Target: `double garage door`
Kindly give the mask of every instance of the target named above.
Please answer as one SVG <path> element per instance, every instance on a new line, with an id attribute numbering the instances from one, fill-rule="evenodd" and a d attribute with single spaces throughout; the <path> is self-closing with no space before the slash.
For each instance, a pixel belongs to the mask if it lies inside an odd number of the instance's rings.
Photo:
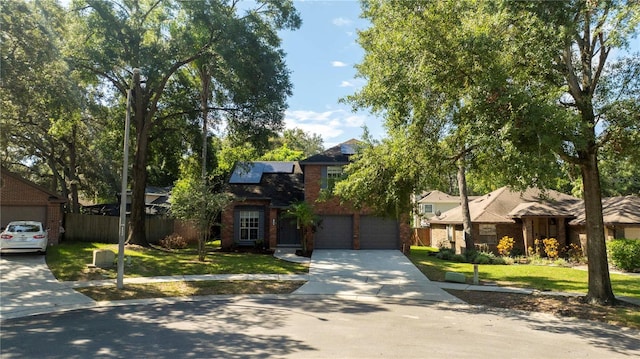
<path id="1" fill-rule="evenodd" d="M 399 229 L 398 222 L 394 220 L 372 216 L 361 216 L 359 229 L 360 249 L 399 249 Z M 321 216 L 322 224 L 315 234 L 314 239 L 314 248 L 321 249 L 353 249 L 353 234 L 354 229 L 352 216 Z"/>
<path id="2" fill-rule="evenodd" d="M 47 212 L 47 206 L 1 206 L 0 209 L 1 226 L 4 228 L 11 221 L 25 220 L 40 221 L 46 228 L 47 224 L 46 218 Z"/>

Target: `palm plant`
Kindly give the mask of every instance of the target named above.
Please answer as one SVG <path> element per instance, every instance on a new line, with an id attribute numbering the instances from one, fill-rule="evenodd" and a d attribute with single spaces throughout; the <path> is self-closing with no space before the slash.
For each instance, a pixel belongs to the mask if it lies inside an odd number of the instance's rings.
<path id="1" fill-rule="evenodd" d="M 308 245 L 307 240 L 310 233 L 312 233 L 314 227 L 318 219 L 313 210 L 313 207 L 308 203 L 304 201 L 293 202 L 284 216 L 291 218 L 295 218 L 297 222 L 297 228 L 301 231 L 302 245 L 302 250 L 304 256 L 308 255 Z"/>

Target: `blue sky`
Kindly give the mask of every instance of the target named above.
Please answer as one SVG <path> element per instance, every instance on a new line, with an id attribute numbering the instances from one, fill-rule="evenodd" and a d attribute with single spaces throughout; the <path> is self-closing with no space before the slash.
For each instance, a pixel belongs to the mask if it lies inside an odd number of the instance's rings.
<path id="1" fill-rule="evenodd" d="M 303 20 L 301 28 L 294 31 L 284 31 L 280 33 L 288 67 L 291 72 L 291 81 L 294 87 L 293 94 L 288 100 L 289 107 L 285 115 L 285 127 L 290 128 L 300 128 L 304 131 L 322 136 L 326 148 L 353 138 L 361 138 L 365 124 L 373 137 L 379 139 L 385 136 L 382 120 L 365 110 L 354 113 L 349 105 L 339 103 L 339 99 L 354 93 L 364 85 L 364 80 L 355 78 L 356 71 L 354 65 L 360 63 L 364 55 L 362 48 L 357 44 L 357 30 L 367 29 L 369 22 L 360 18 L 361 9 L 359 0 L 295 0 L 295 6 Z M 640 51 L 640 39 L 636 38 L 632 43 L 632 52 Z M 61 0 L 67 6 L 70 0 Z"/>
<path id="2" fill-rule="evenodd" d="M 360 18 L 360 3 L 356 0 L 297 0 L 294 5 L 301 15 L 303 22 L 300 30 L 281 32 L 288 69 L 292 72 L 293 94 L 288 100 L 289 106 L 285 116 L 286 128 L 300 128 L 304 131 L 321 135 L 327 148 L 352 138 L 360 138 L 363 132 L 362 127 L 366 125 L 373 137 L 379 139 L 385 136 L 381 119 L 364 110 L 354 113 L 349 105 L 338 103 L 339 99 L 355 92 L 364 85 L 364 80 L 355 78 L 356 71 L 354 65 L 360 63 L 364 55 L 362 48 L 357 44 L 357 30 L 367 29 L 369 22 Z M 632 52 L 640 51 L 640 39 L 636 38 L 632 41 Z"/>
<path id="3" fill-rule="evenodd" d="M 355 0 L 335 0 L 329 1 L 313 0 L 311 1 L 296 1 L 295 6 L 303 20 L 301 28 L 295 31 L 282 32 L 283 47 L 287 55 L 287 65 L 291 72 L 291 80 L 294 86 L 292 96 L 288 99 L 289 106 L 285 118 L 287 128 L 297 127 L 307 132 L 319 134 L 323 138 L 325 147 L 329 147 L 352 138 L 360 138 L 363 132 L 362 128 L 365 124 L 376 138 L 381 138 L 384 134 L 380 119 L 370 115 L 368 111 L 353 113 L 350 106 L 339 103 L 339 99 L 353 93 L 364 84 L 363 79 L 356 79 L 354 65 L 362 61 L 364 52 L 356 42 L 358 29 L 366 29 L 368 22 L 360 18 L 360 3 Z"/>

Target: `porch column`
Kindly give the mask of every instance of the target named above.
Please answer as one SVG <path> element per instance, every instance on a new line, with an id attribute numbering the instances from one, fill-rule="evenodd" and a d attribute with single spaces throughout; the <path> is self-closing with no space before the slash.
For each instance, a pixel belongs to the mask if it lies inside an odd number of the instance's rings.
<path id="1" fill-rule="evenodd" d="M 529 247 L 534 245 L 533 244 L 533 220 L 530 218 L 522 218 L 522 224 L 523 222 L 522 228 L 523 232 L 524 252 L 526 256 L 532 255 L 529 252 Z"/>
<path id="2" fill-rule="evenodd" d="M 560 217 L 556 217 L 557 233 L 557 238 L 559 242 L 560 248 L 564 248 L 568 245 L 566 229 L 565 218 Z"/>
<path id="3" fill-rule="evenodd" d="M 275 208 L 270 208 L 268 218 L 266 218 L 267 222 L 268 229 L 267 234 L 268 232 L 268 238 L 267 240 L 268 248 L 277 248 L 278 226 L 278 210 Z"/>

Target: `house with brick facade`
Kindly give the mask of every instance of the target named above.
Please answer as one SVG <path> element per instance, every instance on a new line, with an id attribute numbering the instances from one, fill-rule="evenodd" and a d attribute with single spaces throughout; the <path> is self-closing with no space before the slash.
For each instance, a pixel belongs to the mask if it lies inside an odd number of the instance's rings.
<path id="1" fill-rule="evenodd" d="M 499 240 L 505 236 L 514 238 L 515 242 L 514 248 L 516 252 L 526 255 L 529 248 L 533 247 L 535 239 L 553 238 L 557 239 L 561 248 L 565 247 L 570 241 L 568 222 L 575 218 L 582 204 L 580 199 L 552 190 L 542 191 L 533 187 L 521 192 L 506 187 L 502 187 L 490 193 L 470 201 L 469 206 L 472 225 L 472 236 L 477 248 L 498 253 L 496 247 Z M 454 248 L 458 254 L 466 249 L 463 235 L 462 214 L 461 207 L 456 207 L 430 219 L 431 241 L 433 246 Z"/>
<path id="2" fill-rule="evenodd" d="M 629 195 L 625 196 L 608 197 L 602 199 L 604 231 L 606 240 L 619 239 L 640 239 L 640 196 Z M 575 218 L 569 222 L 570 234 L 571 243 L 580 244 L 584 253 L 586 253 L 587 240 L 586 229 L 586 217 L 583 205 L 577 209 Z"/>
<path id="3" fill-rule="evenodd" d="M 344 176 L 344 168 L 350 161 L 350 157 L 356 152 L 357 140 L 351 140 L 298 162 L 254 162 L 237 164 L 229 181 L 229 190 L 235 199 L 222 214 L 221 244 L 223 248 L 230 248 L 236 245 L 252 245 L 257 242 L 263 243 L 270 248 L 285 247 L 297 248 L 301 246 L 300 232 L 297 227 L 295 220 L 287 217 L 286 211 L 293 203 L 304 201 L 311 205 L 319 220 L 307 249 L 395 249 L 408 250 L 411 231 L 408 222 L 374 216 L 372 211 L 365 209 L 356 209 L 331 194 L 332 186 Z"/>
<path id="4" fill-rule="evenodd" d="M 63 212 L 62 205 L 66 202 L 65 198 L 21 177 L 17 174 L 13 173 L 0 166 L 0 217 L 2 229 L 10 222 L 20 220 L 30 220 L 42 222 L 45 228 L 49 230 L 49 245 L 57 244 L 59 239 L 59 228 L 63 219 Z"/>

